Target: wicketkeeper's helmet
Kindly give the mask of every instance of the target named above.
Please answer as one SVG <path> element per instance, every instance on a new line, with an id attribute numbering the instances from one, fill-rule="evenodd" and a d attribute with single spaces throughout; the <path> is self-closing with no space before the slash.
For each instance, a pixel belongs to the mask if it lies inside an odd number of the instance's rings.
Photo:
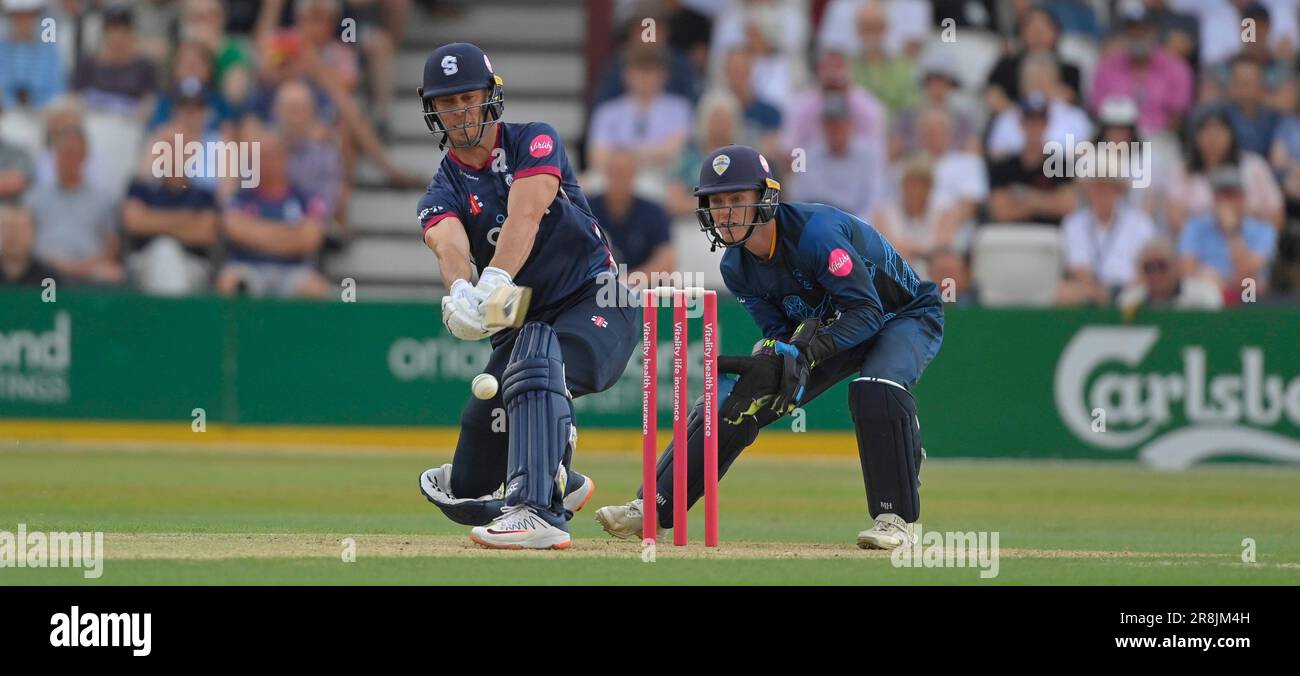
<path id="1" fill-rule="evenodd" d="M 692 193 L 699 198 L 696 213 L 702 231 L 709 235 L 712 251 L 718 246 L 729 247 L 741 245 L 750 238 L 757 227 L 766 223 L 774 217 L 779 200 L 780 184 L 773 177 L 766 159 L 755 149 L 742 145 L 730 145 L 715 150 L 706 157 L 700 170 L 699 183 Z M 726 241 L 719 236 L 708 200 L 708 195 L 756 189 L 759 193 L 758 203 L 735 205 L 729 209 L 755 208 L 754 220 L 747 224 L 738 224 L 749 227 L 744 236 L 733 241 Z"/>

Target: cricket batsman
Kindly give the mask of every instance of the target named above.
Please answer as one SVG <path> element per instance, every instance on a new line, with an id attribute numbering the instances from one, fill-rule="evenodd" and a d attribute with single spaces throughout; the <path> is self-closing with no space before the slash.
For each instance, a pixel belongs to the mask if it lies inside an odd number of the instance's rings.
<path id="1" fill-rule="evenodd" d="M 554 128 L 546 123 L 503 123 L 503 82 L 482 50 L 472 44 L 456 43 L 440 46 L 426 61 L 420 95 L 426 125 L 448 151 L 417 209 L 425 244 L 435 253 L 448 294 L 442 299 L 443 324 L 452 335 L 466 341 L 490 339 L 492 351 L 484 372 L 497 378 L 500 390 L 488 399 L 471 398 L 461 414 L 461 429 L 452 463 L 427 470 L 419 477 L 422 494 L 455 522 L 473 526 L 470 539 L 485 547 L 509 549 L 563 549 L 571 544 L 567 522 L 593 494 L 594 482 L 570 468 L 577 436 L 572 398 L 609 389 L 620 377 L 640 337 L 635 308 L 625 301 L 605 308 L 597 303 L 599 285 L 617 282 L 614 260 Z M 499 289 L 531 291 L 519 328 L 492 326 L 485 316 Z"/>
<path id="2" fill-rule="evenodd" d="M 764 427 L 814 398 L 836 383 L 850 377 L 849 398 L 873 527 L 858 533 L 857 545 L 867 549 L 891 549 L 914 542 L 913 525 L 920 515 L 919 472 L 924 455 L 912 387 L 942 345 L 943 307 L 933 282 L 921 281 L 883 235 L 859 218 L 831 206 L 814 203 L 779 203 L 779 189 L 765 158 L 750 147 L 735 145 L 717 149 L 704 160 L 695 194 L 698 198 L 697 219 L 713 245 L 727 247 L 720 266 L 724 283 L 750 314 L 764 335 L 750 357 L 719 357 L 718 371 L 740 376 L 721 378 L 719 393 L 718 468 L 720 478 Z M 692 505 L 704 494 L 702 397 L 688 419 L 688 505 Z M 638 498 L 624 505 L 600 508 L 595 518 L 612 536 L 639 539 L 645 510 L 640 490 Z M 673 527 L 672 444 L 658 459 L 656 505 L 660 530 Z"/>

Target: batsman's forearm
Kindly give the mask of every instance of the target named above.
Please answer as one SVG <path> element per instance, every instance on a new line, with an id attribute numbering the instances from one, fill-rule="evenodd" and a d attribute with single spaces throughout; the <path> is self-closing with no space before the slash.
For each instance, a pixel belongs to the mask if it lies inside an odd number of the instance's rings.
<path id="1" fill-rule="evenodd" d="M 527 261 L 533 248 L 541 219 L 534 220 L 530 218 L 508 216 L 499 235 L 496 252 L 489 266 L 504 270 L 514 277 Z"/>
<path id="2" fill-rule="evenodd" d="M 473 281 L 471 260 L 461 249 L 450 243 L 440 242 L 433 250 L 439 262 L 440 271 L 444 287 L 449 289 L 456 280 L 462 279 L 468 282 Z"/>

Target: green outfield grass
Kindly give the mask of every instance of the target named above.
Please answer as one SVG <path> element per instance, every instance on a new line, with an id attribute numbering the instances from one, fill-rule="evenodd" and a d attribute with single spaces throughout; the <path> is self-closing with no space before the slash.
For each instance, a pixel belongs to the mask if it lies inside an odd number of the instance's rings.
<path id="1" fill-rule="evenodd" d="M 241 449 L 231 452 L 172 448 L 131 450 L 23 445 L 0 449 L 0 531 L 94 531 L 104 531 L 107 554 L 102 579 L 85 581 L 80 570 L 0 568 L 0 584 L 748 584 L 1300 584 L 1300 470 L 1283 466 L 1216 465 L 1182 473 L 1162 473 L 1131 464 L 928 461 L 923 472 L 923 529 L 930 531 L 997 531 L 1001 553 L 997 578 L 984 580 L 974 568 L 895 568 L 887 555 L 856 549 L 855 533 L 868 526 L 860 471 L 855 460 L 748 457 L 737 462 L 721 487 L 722 548 L 712 552 L 695 545 L 683 552 L 661 542 L 654 563 L 642 563 L 639 542 L 610 541 L 593 521 L 595 508 L 630 498 L 641 475 L 638 457 L 584 451 L 577 466 L 597 480 L 597 496 L 573 521 L 574 547 L 565 552 L 489 552 L 470 545 L 466 528 L 448 521 L 418 494 L 417 474 L 448 454 L 313 452 Z M 346 563 L 341 555 L 345 537 L 356 541 L 356 562 Z M 1245 537 L 1255 540 L 1256 563 L 1241 562 Z M 699 513 L 690 527 L 696 544 L 703 532 Z"/>

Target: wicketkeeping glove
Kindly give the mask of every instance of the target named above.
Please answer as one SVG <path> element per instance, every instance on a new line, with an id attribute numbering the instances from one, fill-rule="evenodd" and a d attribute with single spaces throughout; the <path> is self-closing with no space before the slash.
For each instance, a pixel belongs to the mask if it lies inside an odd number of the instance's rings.
<path id="1" fill-rule="evenodd" d="M 792 334 L 788 342 L 775 342 L 775 352 L 783 357 L 780 383 L 776 394 L 771 403 L 771 409 L 780 416 L 790 412 L 799 405 L 804 395 L 809 376 L 813 367 L 836 352 L 833 340 L 828 333 L 819 333 L 820 319 L 810 318 L 801 323 Z"/>
<path id="2" fill-rule="evenodd" d="M 718 372 L 736 374 L 740 376 L 721 409 L 720 416 L 724 421 L 734 425 L 740 423 L 745 415 L 754 416 L 762 407 L 770 402 L 780 384 L 782 358 L 773 351 L 744 357 L 734 356 L 719 356 L 718 361 Z"/>

